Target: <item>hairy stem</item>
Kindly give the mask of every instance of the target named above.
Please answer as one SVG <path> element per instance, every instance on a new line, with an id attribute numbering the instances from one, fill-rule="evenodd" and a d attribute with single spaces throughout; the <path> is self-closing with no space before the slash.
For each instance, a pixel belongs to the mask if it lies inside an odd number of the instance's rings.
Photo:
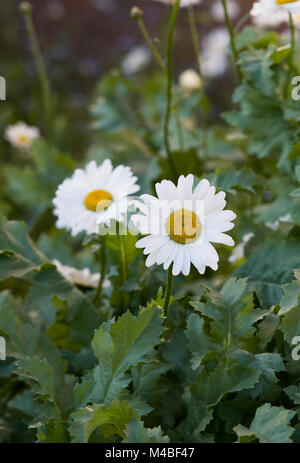
<path id="1" fill-rule="evenodd" d="M 92 301 L 94 304 L 98 304 L 100 300 L 101 302 L 103 283 L 104 283 L 106 268 L 106 261 L 107 263 L 106 256 L 105 241 L 105 237 L 103 237 L 103 240 L 101 246 L 99 258 L 100 262 L 100 279 L 94 296 Z"/>
<path id="2" fill-rule="evenodd" d="M 167 72 L 166 70 L 167 78 L 167 101 L 165 117 L 164 126 L 164 142 L 166 153 L 168 157 L 171 170 L 176 179 L 177 173 L 176 168 L 173 161 L 172 154 L 170 146 L 169 137 L 169 128 L 170 118 L 172 106 L 172 92 L 173 70 L 173 39 L 174 31 L 179 9 L 180 5 L 180 0 L 175 0 L 170 20 L 168 32 L 167 47 Z"/>
<path id="3" fill-rule="evenodd" d="M 153 42 L 149 34 L 142 17 L 140 17 L 137 21 L 139 27 L 143 36 L 155 59 L 157 63 L 165 73 L 166 70 L 166 66 L 157 48 Z"/>
<path id="4" fill-rule="evenodd" d="M 235 40 L 235 36 L 234 32 L 229 16 L 228 11 L 227 4 L 226 0 L 221 0 L 222 2 L 224 12 L 225 20 L 226 25 L 230 36 L 230 40 L 231 48 L 233 55 L 237 73 L 240 81 L 241 79 L 242 81 L 242 76 L 240 68 L 238 62 L 239 57 L 236 46 Z"/>
<path id="5" fill-rule="evenodd" d="M 45 65 L 39 45 L 32 17 L 32 11 L 31 7 L 21 11 L 23 11 L 27 32 L 31 42 L 32 50 L 37 69 L 41 87 L 43 100 L 44 110 L 44 115 L 45 133 L 49 134 L 51 122 L 51 104 L 50 87 Z"/>
<path id="6" fill-rule="evenodd" d="M 172 292 L 173 282 L 172 265 L 170 265 L 167 272 L 167 278 L 165 295 L 164 299 L 163 310 L 165 315 L 167 315 L 168 309 L 170 304 L 170 300 Z"/>

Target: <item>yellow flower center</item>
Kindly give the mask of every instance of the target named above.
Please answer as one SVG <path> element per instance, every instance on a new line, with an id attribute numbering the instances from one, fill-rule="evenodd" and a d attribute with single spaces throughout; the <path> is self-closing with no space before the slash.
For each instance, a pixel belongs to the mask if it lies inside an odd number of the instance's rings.
<path id="1" fill-rule="evenodd" d="M 280 5 L 285 4 L 292 3 L 297 1 L 299 0 L 276 0 L 276 4 Z"/>
<path id="2" fill-rule="evenodd" d="M 98 212 L 106 210 L 111 204 L 113 200 L 113 199 L 112 195 L 108 192 L 104 190 L 94 190 L 87 195 L 84 200 L 85 207 L 89 210 L 93 211 L 94 212 Z"/>
<path id="3" fill-rule="evenodd" d="M 29 137 L 25 135 L 20 135 L 18 138 L 19 143 L 23 145 L 24 145 L 28 144 L 29 140 Z"/>
<path id="4" fill-rule="evenodd" d="M 202 226 L 200 221 L 197 215 L 193 212 L 189 210 L 182 209 L 171 213 L 167 220 L 166 224 L 166 228 L 169 235 L 172 240 L 178 243 L 183 244 L 188 244 L 195 241 L 200 235 L 202 230 Z"/>

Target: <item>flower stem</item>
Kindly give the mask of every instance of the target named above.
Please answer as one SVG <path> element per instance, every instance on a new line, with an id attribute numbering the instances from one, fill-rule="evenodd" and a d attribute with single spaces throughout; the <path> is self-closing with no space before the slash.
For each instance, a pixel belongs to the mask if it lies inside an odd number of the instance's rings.
<path id="1" fill-rule="evenodd" d="M 100 258 L 100 277 L 98 285 L 94 296 L 92 302 L 95 304 L 99 304 L 97 303 L 101 300 L 102 294 L 102 290 L 105 277 L 106 267 L 106 256 L 105 241 L 105 237 L 103 237 L 103 240 L 101 246 L 99 260 Z"/>
<path id="2" fill-rule="evenodd" d="M 49 134 L 51 122 L 51 106 L 50 87 L 47 75 L 45 64 L 42 56 L 37 37 L 32 17 L 32 8 L 31 4 L 27 4 L 27 8 L 20 9 L 23 13 L 26 27 L 28 35 L 30 39 L 34 58 L 37 68 L 39 78 L 42 92 L 44 109 L 45 115 L 44 119 L 45 129 L 45 133 Z"/>
<path id="3" fill-rule="evenodd" d="M 204 98 L 208 101 L 205 90 L 205 81 L 204 76 L 202 71 L 201 60 L 201 51 L 199 43 L 200 43 L 197 31 L 197 26 L 195 14 L 193 5 L 191 3 L 188 7 L 188 16 L 193 45 L 196 57 L 197 65 L 199 74 L 201 78 L 203 86 L 203 94 Z M 203 148 L 204 152 L 206 151 L 206 147 L 207 141 L 206 143 L 207 133 L 207 114 L 203 110 Z"/>
<path id="4" fill-rule="evenodd" d="M 121 272 L 122 284 L 124 285 L 126 282 L 128 278 L 128 269 L 126 255 L 124 236 L 120 231 L 120 227 L 121 225 L 118 221 L 117 226 L 117 233 L 119 237 L 120 262 Z M 124 309 L 127 309 L 129 305 L 129 301 L 128 294 L 129 293 L 123 292 L 123 299 Z"/>
<path id="5" fill-rule="evenodd" d="M 137 19 L 137 21 L 138 25 L 144 38 L 154 57 L 157 63 L 165 73 L 166 70 L 166 66 L 157 48 L 153 42 L 143 20 L 142 16 Z"/>
<path id="6" fill-rule="evenodd" d="M 174 176 L 177 177 L 177 173 L 172 156 L 169 139 L 169 127 L 170 119 L 172 104 L 172 90 L 173 68 L 173 38 L 175 26 L 180 5 L 180 0 L 175 0 L 170 20 L 168 32 L 167 47 L 167 68 L 166 72 L 167 80 L 167 101 L 165 117 L 164 126 L 164 143 L 166 152 L 168 157 L 171 170 Z"/>
<path id="7" fill-rule="evenodd" d="M 167 272 L 167 278 L 165 295 L 164 299 L 163 310 L 165 315 L 167 315 L 168 309 L 170 304 L 170 300 L 172 292 L 173 282 L 172 265 L 170 265 Z"/>
<path id="8" fill-rule="evenodd" d="M 295 27 L 293 19 L 291 12 L 289 12 L 289 24 L 291 36 L 291 53 L 292 51 L 291 57 L 293 58 L 295 50 Z"/>
<path id="9" fill-rule="evenodd" d="M 294 71 L 294 64 L 293 60 L 295 52 L 295 27 L 292 15 L 289 11 L 289 25 L 290 31 L 291 49 L 291 53 L 288 59 L 289 69 L 287 76 L 284 92 L 286 98 L 287 98 L 289 93 L 290 83 L 293 71 Z"/>
<path id="10" fill-rule="evenodd" d="M 241 79 L 242 81 L 242 75 L 238 62 L 239 57 L 236 46 L 235 40 L 235 36 L 234 32 L 229 16 L 228 11 L 227 4 L 226 0 L 221 0 L 222 2 L 224 12 L 225 20 L 226 25 L 230 36 L 230 42 L 233 55 L 237 73 L 240 81 Z"/>
<path id="11" fill-rule="evenodd" d="M 202 80 L 203 81 L 204 81 L 201 64 L 201 52 L 200 48 L 196 22 L 195 14 L 194 9 L 192 4 L 191 3 L 188 7 L 188 16 L 191 34 L 195 53 L 197 62 L 198 70 L 200 76 Z"/>

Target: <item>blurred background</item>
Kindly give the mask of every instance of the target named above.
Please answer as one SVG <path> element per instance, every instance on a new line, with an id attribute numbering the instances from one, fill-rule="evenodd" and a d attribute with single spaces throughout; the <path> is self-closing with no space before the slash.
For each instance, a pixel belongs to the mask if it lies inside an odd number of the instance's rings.
<path id="1" fill-rule="evenodd" d="M 73 150 L 80 155 L 89 142 L 89 133 L 86 129 L 89 122 L 89 103 L 92 99 L 96 84 L 104 73 L 117 68 L 130 78 L 152 66 L 151 57 L 136 22 L 129 18 L 129 14 L 132 6 L 140 6 L 144 11 L 144 20 L 152 36 L 160 39 L 162 48 L 166 34 L 166 27 L 171 8 L 158 1 L 148 0 L 32 0 L 34 21 L 51 83 L 53 104 L 55 108 L 56 122 L 58 137 L 60 127 L 62 135 L 68 130 L 73 134 L 66 141 L 63 135 L 56 142 L 64 149 Z M 1 133 L 7 124 L 22 120 L 34 125 L 39 125 L 40 114 L 39 85 L 37 74 L 23 18 L 18 8 L 20 2 L 16 0 L 2 1 L 0 3 L 1 30 L 0 35 L 1 54 L 0 61 L 0 74 L 7 79 L 7 101 L 1 105 L 1 114 L 0 127 Z M 227 45 L 227 41 L 222 34 L 224 24 L 220 1 L 204 0 L 196 9 L 199 36 L 203 42 L 207 39 L 206 48 L 210 47 L 213 56 L 214 50 Z M 230 105 L 231 91 L 234 85 L 234 76 L 228 68 L 219 70 L 211 69 L 217 64 L 208 62 L 209 87 L 208 91 L 215 106 L 216 115 Z M 197 68 L 190 35 L 187 10 L 182 9 L 176 31 L 175 54 L 175 70 L 177 75 L 183 70 L 190 67 Z M 253 2 L 248 0 L 230 0 L 233 4 L 232 13 L 232 20 L 235 25 L 248 10 Z M 211 34 L 217 30 L 218 34 Z"/>

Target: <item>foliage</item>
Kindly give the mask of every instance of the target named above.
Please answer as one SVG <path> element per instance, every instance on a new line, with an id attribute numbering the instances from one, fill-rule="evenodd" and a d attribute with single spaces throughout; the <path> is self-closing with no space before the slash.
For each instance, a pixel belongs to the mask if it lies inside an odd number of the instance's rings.
<path id="1" fill-rule="evenodd" d="M 25 159 L 10 147 L 14 162 L 5 159 L 1 170 L 0 277 L 0 335 L 6 339 L 7 360 L 0 362 L 0 441 L 53 442 L 185 442 L 300 442 L 300 362 L 292 358 L 293 339 L 300 334 L 300 242 L 299 185 L 300 179 L 299 146 L 300 140 L 298 104 L 290 99 L 285 69 L 292 64 L 290 51 L 277 33 L 265 34 L 247 26 L 237 37 L 240 69 L 244 77 L 234 94 L 232 109 L 223 115 L 223 120 L 203 127 L 203 95 L 196 93 L 187 95 L 176 84 L 170 129 L 171 148 L 176 169 L 180 174 L 194 173 L 197 178 L 207 177 L 218 189 L 224 190 L 237 219 L 233 235 L 238 244 L 246 233 L 254 233 L 244 250 L 244 256 L 233 263 L 228 261 L 229 249 L 219 246 L 220 267 L 217 273 L 208 270 L 202 278 L 194 271 L 186 278 L 179 275 L 168 314 L 163 313 L 162 285 L 166 276 L 160 267 L 145 268 L 143 255 L 135 248 L 136 236 L 125 236 L 127 274 L 124 281 L 118 237 L 108 237 L 106 247 L 110 265 L 106 275 L 110 281 L 99 302 L 94 301 L 95 290 L 73 285 L 57 269 L 52 259 L 59 259 L 65 264 L 98 271 L 99 238 L 95 236 L 70 238 L 67 232 L 56 230 L 52 210 L 52 201 L 56 186 L 78 166 L 71 151 L 64 153 L 54 137 L 34 142 Z M 151 192 L 156 181 L 173 176 L 165 154 L 161 127 L 165 109 L 165 77 L 158 72 L 132 81 L 114 71 L 101 78 L 91 109 L 93 142 L 82 164 L 94 158 L 98 163 L 108 156 L 116 164 L 125 160 L 139 177 L 142 192 Z M 175 115 L 182 123 L 180 137 Z"/>

